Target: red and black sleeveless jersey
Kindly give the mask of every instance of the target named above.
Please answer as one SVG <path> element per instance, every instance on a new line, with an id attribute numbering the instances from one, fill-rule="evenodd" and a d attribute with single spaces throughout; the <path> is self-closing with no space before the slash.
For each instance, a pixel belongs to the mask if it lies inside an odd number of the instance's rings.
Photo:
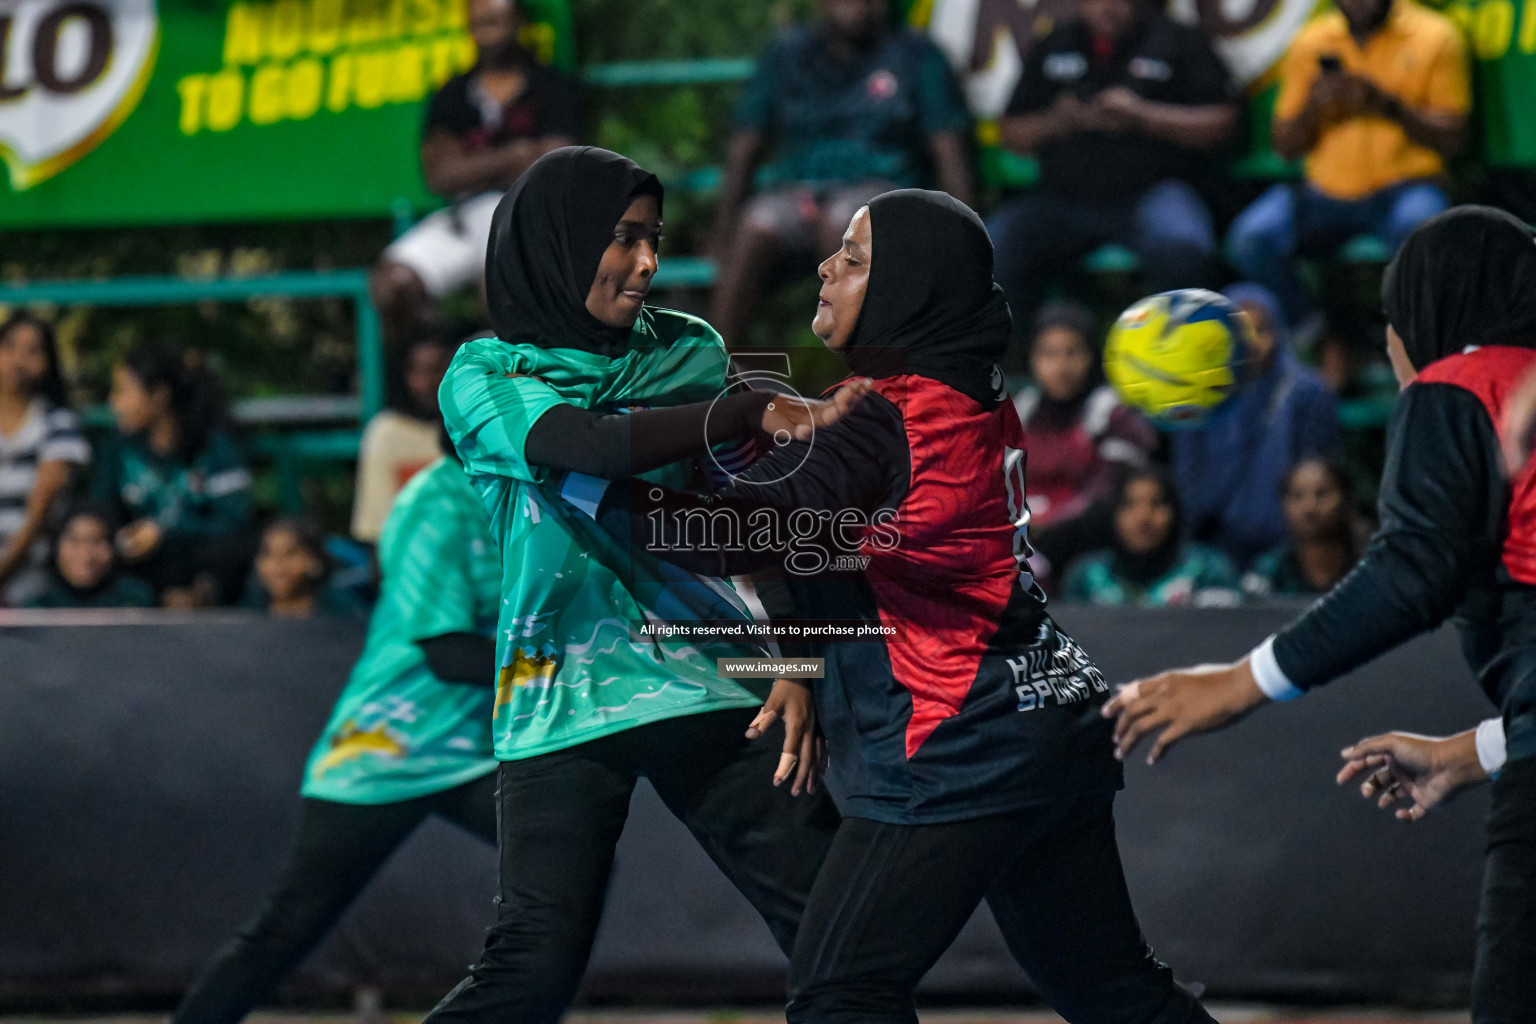
<path id="1" fill-rule="evenodd" d="M 808 442 L 780 446 L 715 496 L 704 498 L 637 487 L 603 499 L 598 519 L 670 561 L 709 575 L 731 575 L 781 563 L 800 618 L 877 622 L 893 627 L 888 639 L 820 644 L 828 668 L 816 691 L 818 712 L 830 749 L 832 782 L 846 814 L 900 823 L 931 823 L 980 817 L 1085 792 L 1115 790 L 1121 783 L 1120 765 L 1113 758 L 1109 724 L 1098 714 L 1110 687 L 1080 648 L 1054 625 L 1027 567 L 1024 434 L 1010 402 L 989 410 L 952 388 L 928 378 L 906 375 L 875 381 L 874 390 L 852 413 Z M 794 551 L 724 550 L 686 529 L 687 513 L 704 508 L 820 525 L 801 536 Z"/>
<path id="2" fill-rule="evenodd" d="M 1276 637 L 1274 652 L 1281 669 L 1301 690 L 1323 684 L 1454 616 L 1471 666 L 1489 697 L 1504 709 L 1510 757 L 1536 755 L 1536 470 L 1529 466 L 1512 482 L 1503 473 L 1498 432 L 1506 398 L 1526 373 L 1536 370 L 1536 349 L 1490 345 L 1454 355 L 1427 366 L 1401 394 L 1390 428 L 1378 509 L 1380 525 L 1359 565 L 1331 592 Z"/>

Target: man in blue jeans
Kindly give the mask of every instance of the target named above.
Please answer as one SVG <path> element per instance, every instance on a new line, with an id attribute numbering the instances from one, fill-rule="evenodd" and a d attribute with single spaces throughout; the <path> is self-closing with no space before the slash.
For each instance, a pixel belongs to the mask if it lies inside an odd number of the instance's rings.
<path id="1" fill-rule="evenodd" d="M 1290 323 L 1301 324 L 1311 312 L 1308 296 L 1294 269 L 1297 252 L 1325 250 L 1358 233 L 1374 233 L 1393 250 L 1420 224 L 1450 205 L 1441 183 L 1447 158 L 1458 150 L 1465 136 L 1470 102 L 1468 64 L 1461 36 L 1450 20 L 1409 0 L 1337 0 L 1337 9 L 1313 20 L 1298 33 L 1281 66 L 1281 83 L 1272 126 L 1274 148 L 1288 160 L 1305 156 L 1304 182 L 1273 186 L 1240 214 L 1232 226 L 1228 242 L 1229 258 L 1245 277 L 1269 287 L 1279 298 Z"/>
<path id="2" fill-rule="evenodd" d="M 1230 135 L 1237 118 L 1234 87 L 1225 67 L 1200 31 L 1171 21 L 1144 0 L 1080 0 L 1080 16 L 1061 23 L 1031 49 L 1002 124 L 1002 142 L 1015 151 L 1038 157 L 1041 187 L 1001 208 L 987 224 L 996 248 L 996 277 L 1007 293 L 1015 325 L 1028 325 L 1053 273 L 1107 241 L 1127 245 L 1141 257 L 1149 285 L 1157 290 L 1206 284 L 1216 244 L 1209 211 L 1189 181 L 1198 175 L 1203 152 L 1219 147 Z"/>

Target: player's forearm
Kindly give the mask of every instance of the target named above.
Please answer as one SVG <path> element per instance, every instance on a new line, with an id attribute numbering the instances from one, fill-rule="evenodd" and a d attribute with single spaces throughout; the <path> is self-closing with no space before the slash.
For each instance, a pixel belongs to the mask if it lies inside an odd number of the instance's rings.
<path id="1" fill-rule="evenodd" d="M 1334 680 L 1446 620 L 1465 591 L 1465 578 L 1458 562 L 1463 553 L 1448 549 L 1433 538 L 1405 532 L 1374 539 L 1364 559 L 1334 590 L 1273 638 L 1273 658 L 1284 684 L 1276 684 L 1279 694 L 1264 686 L 1271 698 L 1283 699 Z"/>
<path id="2" fill-rule="evenodd" d="M 476 686 L 494 686 L 496 674 L 495 665 L 495 644 L 494 639 L 467 632 L 454 632 L 414 641 L 426 660 L 429 671 L 441 681 Z"/>
<path id="3" fill-rule="evenodd" d="M 531 464 L 608 479 L 622 479 L 664 467 L 759 429 L 767 405 L 775 398 L 772 391 L 747 391 L 709 402 L 623 414 L 606 415 L 568 405 L 555 406 L 538 419 L 526 437 L 525 454 Z"/>

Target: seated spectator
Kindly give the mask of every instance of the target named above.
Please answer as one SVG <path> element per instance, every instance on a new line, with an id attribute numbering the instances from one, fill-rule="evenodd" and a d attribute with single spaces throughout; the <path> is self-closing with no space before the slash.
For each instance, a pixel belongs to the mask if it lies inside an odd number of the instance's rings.
<path id="1" fill-rule="evenodd" d="M 1109 533 L 1110 507 L 1120 474 L 1144 465 L 1156 442 L 1156 433 L 1138 412 L 1120 403 L 1113 389 L 1100 380 L 1098 355 L 1091 341 L 1095 326 L 1090 313 L 1065 302 L 1044 308 L 1037 318 L 1029 357 L 1034 382 L 1020 391 L 1014 401 L 1024 427 L 1028 461 L 1026 477 L 1031 542 L 1038 556 L 1030 562 L 1043 586 L 1052 579 L 1051 567 L 1062 567 L 1087 550 L 1101 546 Z"/>
<path id="2" fill-rule="evenodd" d="M 56 608 L 152 607 L 155 603 L 153 591 L 146 583 L 121 571 L 115 545 L 115 537 L 120 524 L 109 507 L 82 503 L 72 509 L 63 521 L 55 547 L 48 587 L 27 602 L 30 608 Z"/>
<path id="3" fill-rule="evenodd" d="M 354 540 L 376 545 L 384 521 L 400 489 L 416 472 L 441 456 L 438 441 L 441 420 L 438 403 L 438 389 L 457 346 L 436 332 L 421 335 L 406 348 L 397 408 L 384 409 L 370 420 L 361 438 L 351 533 Z"/>
<path id="4" fill-rule="evenodd" d="M 255 564 L 255 580 L 248 589 L 245 605 L 266 610 L 269 616 L 287 618 L 309 618 L 321 615 L 361 615 L 362 609 L 347 593 L 329 587 L 332 564 L 327 552 L 325 533 L 317 523 L 305 516 L 274 520 L 263 532 Z"/>
<path id="5" fill-rule="evenodd" d="M 1336 397 L 1316 371 L 1301 364 L 1290 348 L 1288 326 L 1276 297 L 1262 286 L 1239 283 L 1224 293 L 1249 315 L 1251 326 L 1246 384 L 1203 427 L 1173 434 L 1173 466 L 1193 539 L 1217 546 L 1240 567 L 1285 540 L 1285 524 L 1279 498 L 1285 477 L 1292 465 L 1309 457 L 1338 458 L 1341 440 Z"/>
<path id="6" fill-rule="evenodd" d="M 1234 567 L 1218 550 L 1182 541 L 1180 505 L 1170 479 L 1162 469 L 1148 468 L 1128 475 L 1118 490 L 1114 506 L 1112 543 L 1108 549 L 1085 555 L 1071 565 L 1065 581 L 1063 600 L 1101 605 L 1153 607 L 1171 605 L 1204 606 L 1229 606 L 1240 602 L 1239 581 Z"/>
<path id="7" fill-rule="evenodd" d="M 1060 23 L 1030 50 L 1002 123 L 1002 140 L 1010 149 L 1039 158 L 1040 187 L 998 210 L 987 222 L 996 246 L 996 277 L 1005 289 L 1019 329 L 1026 325 L 1052 277 L 1098 245 L 1117 241 L 1138 253 L 1151 291 L 1208 284 L 1217 247 L 1210 212 L 1192 184 L 1209 152 L 1229 139 L 1238 116 L 1235 88 L 1225 66 L 1199 30 L 1173 22 L 1147 0 L 1079 0 L 1080 16 Z"/>
<path id="8" fill-rule="evenodd" d="M 237 595 L 250 562 L 252 542 L 251 477 L 239 448 L 224 426 L 222 395 L 210 373 L 197 360 L 197 354 L 142 344 L 131 349 L 114 369 L 110 402 L 119 435 L 103 453 L 97 467 L 93 493 L 97 500 L 113 504 L 126 522 L 116 541 L 130 572 L 149 582 L 166 606 L 191 607 L 228 603 Z"/>
<path id="9" fill-rule="evenodd" d="M 1440 181 L 1445 172 L 1445 159 L 1458 151 L 1465 137 L 1470 103 L 1468 63 L 1460 33 L 1448 19 L 1409 0 L 1338 0 L 1337 9 L 1323 14 L 1299 31 L 1280 66 L 1280 89 L 1273 115 L 1272 133 L 1274 148 L 1287 159 L 1305 158 L 1304 182 L 1277 185 L 1265 192 L 1233 222 L 1228 241 L 1229 258 L 1244 276 L 1268 286 L 1280 299 L 1289 322 L 1300 325 L 1312 307 L 1292 262 L 1297 252 L 1327 250 L 1357 233 L 1372 232 L 1394 250 L 1416 226 L 1447 207 L 1448 199 Z"/>
<path id="10" fill-rule="evenodd" d="M 735 130 L 730 140 L 711 247 L 720 266 L 711 319 L 731 348 L 743 345 L 754 310 L 774 271 L 787 260 L 804 260 L 808 272 L 823 255 L 836 251 L 853 213 L 875 196 L 901 186 L 937 187 L 974 206 L 967 134 L 971 123 L 961 88 L 943 53 L 923 34 L 889 27 L 887 0 L 820 0 L 820 23 L 785 30 L 765 48 L 737 107 Z M 757 167 L 771 153 L 772 188 L 748 200 Z"/>
<path id="11" fill-rule="evenodd" d="M 90 451 L 75 414 L 68 408 L 53 330 L 46 322 L 20 313 L 0 326 L 0 604 L 20 605 L 47 585 L 48 517 L 56 501 L 68 492 L 75 470 L 89 461 Z"/>
<path id="12" fill-rule="evenodd" d="M 1242 580 L 1243 590 L 1251 597 L 1319 595 L 1328 591 L 1348 573 L 1364 551 L 1368 531 L 1355 511 L 1353 489 L 1341 465 L 1323 458 L 1308 458 L 1294 466 L 1287 476 L 1281 498 L 1288 535 L 1287 544 L 1258 557 Z"/>
<path id="13" fill-rule="evenodd" d="M 382 314 L 393 323 L 425 322 L 430 317 L 432 301 L 471 283 L 483 288 L 483 269 L 492 216 L 503 193 L 532 162 L 551 150 L 574 143 L 580 132 L 575 82 L 567 75 L 538 63 L 518 42 L 519 12 L 514 0 L 468 0 L 469 29 L 477 48 L 477 63 L 467 73 L 452 78 L 431 98 L 420 148 L 423 173 L 428 190 L 453 204 L 424 218 L 386 249 L 370 280 L 374 299 Z"/>

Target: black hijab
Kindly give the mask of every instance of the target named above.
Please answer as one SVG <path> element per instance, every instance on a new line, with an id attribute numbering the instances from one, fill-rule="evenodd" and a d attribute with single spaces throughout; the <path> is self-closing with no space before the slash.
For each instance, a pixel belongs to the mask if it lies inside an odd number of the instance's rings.
<path id="1" fill-rule="evenodd" d="M 636 195 L 654 195 L 660 205 L 663 191 L 657 177 L 621 155 L 595 147 L 562 147 L 535 161 L 502 198 L 494 214 L 485 267 L 487 302 L 492 323 L 501 341 L 525 342 L 548 348 L 575 348 L 610 357 L 625 353 L 631 329 L 610 327 L 597 320 L 585 306 L 602 255 L 613 239 L 614 227 Z"/>
<path id="2" fill-rule="evenodd" d="M 873 247 L 869 280 L 859 318 L 843 355 L 854 372 L 874 379 L 912 373 L 938 380 L 969 396 L 988 409 L 996 407 L 1005 397 L 997 361 L 1006 349 L 1011 334 L 1011 317 L 1001 289 L 993 280 L 993 248 L 981 219 L 964 204 L 945 193 L 903 188 L 877 197 L 868 204 Z"/>
<path id="3" fill-rule="evenodd" d="M 1124 547 L 1117 526 L 1111 530 L 1112 569 L 1115 575 L 1143 588 L 1150 586 L 1173 569 L 1182 554 L 1184 519 L 1182 504 L 1172 477 L 1161 467 L 1151 466 L 1131 473 L 1122 480 L 1117 491 L 1114 507 L 1116 513 L 1125 501 L 1131 484 L 1145 480 L 1153 480 L 1160 486 L 1165 500 L 1171 507 L 1173 516 L 1167 536 L 1158 546 L 1147 552 L 1135 553 Z"/>
<path id="4" fill-rule="evenodd" d="M 1452 208 L 1424 222 L 1406 239 L 1384 274 L 1381 297 L 1387 318 L 1402 339 L 1408 358 L 1416 370 L 1472 345 L 1501 344 L 1536 347 L 1536 235 L 1530 226 L 1505 211 L 1483 206 L 1469 205 Z"/>

